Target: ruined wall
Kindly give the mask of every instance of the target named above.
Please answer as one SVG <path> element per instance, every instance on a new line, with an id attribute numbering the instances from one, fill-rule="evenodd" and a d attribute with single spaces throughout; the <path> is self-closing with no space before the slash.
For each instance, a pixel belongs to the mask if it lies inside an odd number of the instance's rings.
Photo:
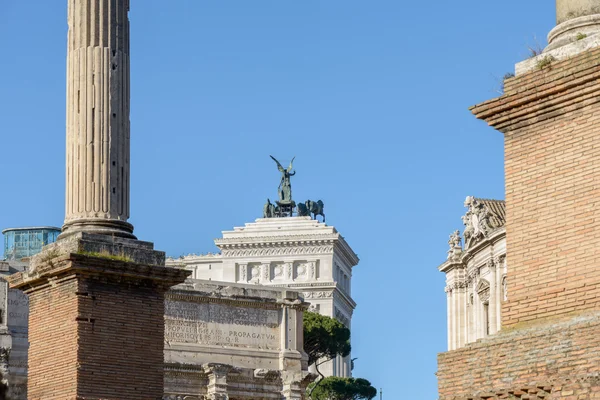
<path id="1" fill-rule="evenodd" d="M 462 349 L 440 354 L 438 372 L 440 399 L 482 398 L 511 398 L 505 396 L 514 395 L 518 398 L 526 393 L 534 396 L 530 398 L 575 399 L 600 399 L 600 317 L 600 312 L 592 315 L 584 315 L 574 319 L 557 324 L 538 324 L 530 328 L 516 330 L 487 338 L 466 346 Z M 569 397 L 576 393 L 577 397 Z"/>
<path id="2" fill-rule="evenodd" d="M 80 382 L 78 395 L 86 399 L 153 399 L 163 391 L 163 373 L 164 320 L 163 313 L 164 293 L 153 287 L 146 287 L 141 284 L 124 283 L 119 285 L 112 282 L 107 283 L 94 279 L 86 279 L 81 285 L 78 293 L 79 309 L 79 340 L 78 369 Z M 135 387 L 129 383 L 135 381 Z"/>
<path id="3" fill-rule="evenodd" d="M 598 95 L 600 91 L 600 50 L 596 49 L 568 60 L 551 64 L 548 68 L 516 78 L 507 87 L 506 102 L 524 102 L 530 97 L 537 99 L 511 110 L 513 124 L 517 122 L 520 114 L 526 117 L 521 123 L 530 123 L 522 127 L 516 126 L 505 133 L 505 161 L 507 221 L 508 300 L 502 310 L 503 326 L 508 327 L 517 323 L 576 311 L 600 308 L 600 195 L 600 105 Z"/>
<path id="4" fill-rule="evenodd" d="M 78 299 L 75 294 L 78 290 L 78 282 L 74 279 L 63 281 L 42 291 L 37 291 L 30 294 L 30 326 L 29 335 L 30 347 L 29 366 L 28 399 L 53 399 L 76 398 L 77 382 L 71 378 L 77 374 L 77 333 Z M 59 364 L 52 362 L 59 354 L 61 359 Z M 49 375 L 54 378 L 48 380 Z"/>
<path id="5" fill-rule="evenodd" d="M 505 154 L 507 229 L 508 301 L 502 305 L 502 332 L 457 351 L 440 354 L 438 375 L 440 399 L 488 399 L 503 398 L 600 399 L 600 253 L 600 132 L 600 48 L 595 48 L 562 61 L 548 59 L 533 70 L 506 81 L 504 96 L 473 107 L 474 114 L 505 134 Z"/>

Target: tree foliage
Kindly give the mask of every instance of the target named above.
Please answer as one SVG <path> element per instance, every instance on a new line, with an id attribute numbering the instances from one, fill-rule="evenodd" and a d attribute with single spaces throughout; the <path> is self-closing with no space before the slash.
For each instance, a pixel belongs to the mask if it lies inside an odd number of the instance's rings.
<path id="1" fill-rule="evenodd" d="M 313 383 L 314 389 L 311 393 L 311 400 L 370 400 L 377 396 L 377 391 L 368 380 L 359 378 L 328 377 L 318 382 L 318 384 Z"/>
<path id="2" fill-rule="evenodd" d="M 350 330 L 340 322 L 332 318 L 312 312 L 305 312 L 303 317 L 304 329 L 304 349 L 309 357 L 309 364 L 321 363 L 332 359 L 339 355 L 343 357 L 349 355 L 351 350 L 350 339 Z"/>

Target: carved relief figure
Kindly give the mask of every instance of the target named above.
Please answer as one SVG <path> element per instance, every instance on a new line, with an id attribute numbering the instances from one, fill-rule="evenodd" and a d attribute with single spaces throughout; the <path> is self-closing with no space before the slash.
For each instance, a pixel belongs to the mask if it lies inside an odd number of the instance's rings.
<path id="1" fill-rule="evenodd" d="M 465 238 L 465 243 L 467 244 L 471 238 L 475 239 L 488 236 L 490 232 L 491 232 L 498 227 L 493 219 L 494 215 L 488 207 L 477 199 L 469 195 L 464 202 L 465 207 L 469 207 L 467 213 L 462 217 L 463 223 L 465 226 L 465 230 L 463 234 Z"/>

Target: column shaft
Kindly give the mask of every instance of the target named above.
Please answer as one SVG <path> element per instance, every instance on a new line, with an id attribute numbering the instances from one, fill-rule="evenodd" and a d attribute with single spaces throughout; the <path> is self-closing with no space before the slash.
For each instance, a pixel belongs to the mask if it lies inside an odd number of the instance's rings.
<path id="1" fill-rule="evenodd" d="M 129 217 L 130 135 L 129 23 L 128 18 L 129 0 L 69 0 L 68 15 L 67 90 L 67 122 L 66 213 L 63 234 L 79 231 L 114 234 L 121 236 L 132 237 L 133 227 L 126 222 Z"/>

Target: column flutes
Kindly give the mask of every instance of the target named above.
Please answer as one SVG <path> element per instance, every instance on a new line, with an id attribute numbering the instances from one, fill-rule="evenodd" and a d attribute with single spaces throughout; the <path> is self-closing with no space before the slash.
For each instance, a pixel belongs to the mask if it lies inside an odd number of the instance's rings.
<path id="1" fill-rule="evenodd" d="M 130 141 L 130 109 L 129 22 L 128 18 L 129 0 L 69 0 L 68 12 L 67 95 L 67 113 L 66 212 L 63 236 L 79 231 L 110 234 L 132 238 L 133 226 L 127 222 L 129 215 Z"/>

